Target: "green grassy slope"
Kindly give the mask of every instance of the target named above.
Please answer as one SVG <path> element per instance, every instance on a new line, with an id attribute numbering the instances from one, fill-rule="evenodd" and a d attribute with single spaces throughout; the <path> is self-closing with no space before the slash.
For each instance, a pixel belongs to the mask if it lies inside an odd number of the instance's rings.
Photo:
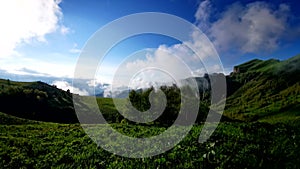
<path id="1" fill-rule="evenodd" d="M 20 118 L 10 115 L 0 112 L 0 125 L 14 125 L 29 124 L 38 124 L 39 122 L 31 120 Z"/>
<path id="2" fill-rule="evenodd" d="M 163 154 L 149 158 L 133 159 L 121 157 L 110 153 L 97 146 L 83 131 L 79 125 L 69 125 L 45 123 L 40 124 L 18 125 L 0 125 L 0 167 L 11 169 L 20 168 L 195 168 L 199 169 L 204 168 L 293 168 L 299 168 L 300 164 L 300 142 L 299 127 L 292 127 L 280 124 L 274 125 L 263 123 L 221 123 L 207 142 L 199 145 L 198 138 L 202 125 L 194 126 L 188 136 L 172 149 Z M 136 136 L 145 137 L 154 135 L 166 129 L 163 127 L 149 127 L 114 124 L 113 127 L 120 132 L 132 136 Z M 100 128 L 97 132 L 108 132 Z"/>
<path id="3" fill-rule="evenodd" d="M 300 111 L 299 107 L 300 101 L 300 55 L 299 55 L 285 61 L 270 60 L 264 61 L 257 60 L 248 62 L 236 67 L 241 67 L 243 70 L 237 73 L 233 73 L 228 77 L 230 81 L 238 84 L 237 90 L 230 95 L 227 100 L 226 109 L 224 113 L 227 117 L 248 121 L 259 120 L 268 121 L 272 122 L 273 120 L 277 121 L 280 119 L 286 122 L 285 116 L 290 120 L 297 120 L 300 113 L 294 113 Z"/>

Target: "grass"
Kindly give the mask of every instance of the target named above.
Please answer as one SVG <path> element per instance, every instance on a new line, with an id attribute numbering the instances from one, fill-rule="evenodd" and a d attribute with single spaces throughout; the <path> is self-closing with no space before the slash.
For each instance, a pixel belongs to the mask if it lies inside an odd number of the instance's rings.
<path id="1" fill-rule="evenodd" d="M 20 118 L 10 115 L 0 112 L 0 125 L 10 125 L 15 124 L 13 125 L 24 124 L 38 124 L 39 122 L 31 120 L 27 120 L 27 119 Z"/>
<path id="2" fill-rule="evenodd" d="M 203 125 L 198 125 L 194 126 L 188 136 L 181 141 L 177 146 L 163 154 L 149 158 L 136 159 L 126 158 L 116 155 L 110 153 L 97 146 L 84 132 L 80 125 L 76 124 L 66 124 L 46 123 L 28 124 L 26 123 L 21 125 L 0 125 L 0 166 L 7 168 L 114 168 L 299 168 L 300 164 L 300 143 L 299 126 L 291 126 L 283 124 L 251 123 L 221 123 L 208 141 L 202 144 L 198 143 L 199 134 Z M 131 125 L 112 124 L 113 128 L 124 134 L 131 136 L 146 137 L 163 132 L 167 128 L 154 126 L 150 127 Z M 105 127 L 98 132 L 105 132 Z"/>
<path id="3" fill-rule="evenodd" d="M 0 80 L 0 86 L 4 85 L 3 86 L 5 87 L 8 86 L 22 86 L 29 85 L 34 83 L 36 82 L 18 82 L 9 80 L 1 79 Z"/>
<path id="4" fill-rule="evenodd" d="M 232 74 L 229 78 L 232 81 L 238 82 L 240 86 L 232 95 L 227 98 L 226 103 L 226 108 L 224 115 L 230 118 L 248 121 L 270 121 L 277 122 L 283 121 L 287 122 L 291 120 L 296 120 L 299 118 L 298 114 L 289 116 L 289 112 L 300 109 L 296 106 L 300 104 L 300 88 L 299 77 L 298 75 L 300 71 L 299 67 L 300 59 L 300 54 L 288 60 L 280 62 L 276 60 L 261 61 L 257 60 L 251 61 L 241 65 L 242 69 L 249 70 L 243 73 Z M 289 119 L 284 119 L 285 117 Z"/>
<path id="5" fill-rule="evenodd" d="M 285 112 L 282 112 L 272 116 L 268 117 L 268 116 L 264 118 L 259 120 L 261 122 L 267 122 L 272 124 L 277 123 L 288 123 L 286 124 L 295 123 L 299 123 L 300 121 L 300 110 L 299 112 L 300 107 L 299 104 L 298 106 Z"/>

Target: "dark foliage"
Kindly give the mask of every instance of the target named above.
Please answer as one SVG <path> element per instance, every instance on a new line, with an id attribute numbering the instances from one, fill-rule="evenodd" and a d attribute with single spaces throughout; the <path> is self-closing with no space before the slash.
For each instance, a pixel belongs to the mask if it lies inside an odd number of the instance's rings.
<path id="1" fill-rule="evenodd" d="M 3 88 L 0 92 L 0 111 L 23 118 L 35 120 L 55 122 L 68 123 L 73 123 L 78 121 L 73 107 L 72 96 L 69 92 L 66 92 L 41 82 L 35 82 L 30 84 L 22 85 L 8 85 Z"/>

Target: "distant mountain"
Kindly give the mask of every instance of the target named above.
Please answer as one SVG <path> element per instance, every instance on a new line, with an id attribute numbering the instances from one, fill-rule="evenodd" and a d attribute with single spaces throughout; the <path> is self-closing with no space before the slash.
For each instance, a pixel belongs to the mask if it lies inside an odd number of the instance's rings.
<path id="1" fill-rule="evenodd" d="M 91 84 L 91 80 L 92 82 L 94 80 L 82 79 L 78 79 L 77 78 L 76 83 L 73 84 L 73 80 L 72 78 L 64 77 L 55 77 L 48 75 L 40 75 L 20 74 L 16 74 L 5 71 L 0 69 L 0 78 L 3 79 L 9 79 L 15 81 L 29 82 L 38 81 L 46 83 L 50 85 L 55 85 L 59 88 L 65 90 L 65 91 L 69 89 L 75 88 L 77 89 L 73 91 L 75 92 L 82 91 L 87 95 L 92 96 L 96 95 L 98 97 L 103 97 L 104 92 L 109 85 L 110 87 L 110 84 L 105 83 L 101 83 Z M 58 84 L 64 84 L 62 85 L 56 85 Z"/>

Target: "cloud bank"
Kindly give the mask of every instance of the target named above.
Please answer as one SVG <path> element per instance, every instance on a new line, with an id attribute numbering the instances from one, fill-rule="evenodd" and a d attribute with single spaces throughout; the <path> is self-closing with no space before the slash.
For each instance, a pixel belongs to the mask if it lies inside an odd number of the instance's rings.
<path id="1" fill-rule="evenodd" d="M 281 39 L 285 36 L 284 34 L 289 28 L 288 18 L 290 17 L 290 7 L 284 3 L 277 6 L 272 6 L 271 4 L 264 2 L 254 2 L 243 5 L 240 3 L 235 3 L 227 7 L 227 9 L 219 14 L 218 19 L 213 20 L 213 13 L 210 11 L 214 11 L 212 2 L 210 0 L 206 0 L 201 2 L 195 15 L 197 25 L 210 37 L 214 44 L 220 52 L 231 51 L 245 53 L 254 53 L 269 52 L 275 50 L 279 47 Z"/>
<path id="2" fill-rule="evenodd" d="M 70 90 L 71 93 L 77 94 L 85 96 L 89 95 L 89 94 L 85 89 L 81 89 L 71 86 L 73 85 L 66 81 L 55 81 L 51 84 L 54 85 L 61 89 L 66 91 L 69 90 Z"/>
<path id="3" fill-rule="evenodd" d="M 210 73 L 223 72 L 221 63 L 219 59 L 218 55 L 212 45 L 201 32 L 194 31 L 190 33 L 190 37 L 187 41 L 169 46 L 165 45 L 161 45 L 157 48 L 138 51 L 127 57 L 115 72 L 114 79 L 112 86 L 112 90 L 117 89 L 123 86 L 127 86 L 132 89 L 145 88 L 152 86 L 156 87 L 168 84 L 175 84 L 180 85 L 180 82 L 184 79 L 195 76 L 202 76 L 206 73 Z"/>
<path id="4" fill-rule="evenodd" d="M 18 54 L 14 49 L 20 44 L 25 43 L 29 43 L 33 41 L 38 41 L 45 42 L 46 40 L 45 35 L 58 31 L 63 34 L 68 34 L 69 28 L 65 27 L 61 22 L 63 15 L 59 6 L 62 0 L 28 0 L 24 1 L 16 0 L 9 0 L 1 3 L 0 8 L 0 18 L 1 24 L 0 37 L 0 47 L 1 45 L 0 57 L 5 57 Z"/>

